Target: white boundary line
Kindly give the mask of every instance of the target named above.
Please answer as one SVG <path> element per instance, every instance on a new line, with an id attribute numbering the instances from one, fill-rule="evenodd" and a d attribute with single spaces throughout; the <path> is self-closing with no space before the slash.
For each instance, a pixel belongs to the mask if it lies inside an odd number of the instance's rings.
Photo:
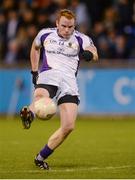
<path id="1" fill-rule="evenodd" d="M 44 180 L 83 180 L 81 179 L 41 179 Z M 87 180 L 105 180 L 103 179 L 84 179 Z M 42 180 L 40 179 L 22 179 L 25 180 Z M 121 180 L 119 179 L 104 179 L 107 180 Z M 135 180 L 135 179 L 121 179 L 124 180 Z M 11 179 L 14 180 L 22 180 L 20 179 Z M 1 180 L 8 180 L 6 179 L 0 179 Z"/>
<path id="2" fill-rule="evenodd" d="M 58 169 L 51 169 L 47 172 L 67 172 L 82 171 L 89 171 L 104 170 L 111 170 L 120 169 L 135 168 L 135 166 L 128 165 L 125 165 L 121 166 L 112 166 L 102 167 L 98 167 L 82 168 L 76 168 L 78 167 L 74 168 Z M 40 170 L 3 170 L 5 171 L 1 170 L 0 169 L 0 174 L 11 173 L 11 174 L 18 173 L 40 173 L 44 171 L 45 170 L 38 169 Z"/>

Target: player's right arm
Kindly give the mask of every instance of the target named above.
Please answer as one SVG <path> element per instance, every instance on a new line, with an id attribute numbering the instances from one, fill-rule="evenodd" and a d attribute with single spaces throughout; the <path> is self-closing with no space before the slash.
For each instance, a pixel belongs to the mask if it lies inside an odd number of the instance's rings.
<path id="1" fill-rule="evenodd" d="M 31 65 L 32 71 L 38 71 L 39 62 L 40 58 L 40 50 L 43 44 L 42 40 L 42 36 L 43 36 L 47 33 L 51 32 L 52 30 L 48 28 L 49 29 L 44 29 L 40 30 L 36 37 L 35 38 L 32 44 L 30 55 Z"/>
<path id="2" fill-rule="evenodd" d="M 40 55 L 40 48 L 37 47 L 35 43 L 35 41 L 33 41 L 30 53 L 31 68 L 32 80 L 33 84 L 36 85 L 38 77 L 38 70 Z"/>
<path id="3" fill-rule="evenodd" d="M 38 71 L 39 65 L 40 55 L 41 41 L 41 37 L 43 33 L 43 30 L 41 30 L 35 38 L 32 44 L 32 45 L 30 53 L 31 68 L 32 80 L 32 81 L 35 86 L 37 81 L 38 75 Z"/>
<path id="4" fill-rule="evenodd" d="M 32 44 L 31 50 L 30 53 L 31 67 L 33 72 L 34 70 L 34 72 L 37 71 L 38 71 L 40 56 L 40 49 L 42 46 L 41 38 L 43 34 L 44 36 L 44 32 L 45 34 L 47 30 L 46 29 L 42 29 L 42 31 L 41 29 L 35 38 Z"/>
<path id="5" fill-rule="evenodd" d="M 40 41 L 41 35 L 41 30 L 35 38 L 32 44 L 30 54 L 31 67 L 32 81 L 35 86 L 37 84 L 38 74 L 39 63 L 40 57 L 41 39 Z"/>
<path id="6" fill-rule="evenodd" d="M 32 45 L 30 53 L 31 68 L 31 70 L 34 72 L 38 71 L 39 62 L 40 56 L 40 46 L 37 46 L 35 42 L 35 39 L 32 44 Z"/>

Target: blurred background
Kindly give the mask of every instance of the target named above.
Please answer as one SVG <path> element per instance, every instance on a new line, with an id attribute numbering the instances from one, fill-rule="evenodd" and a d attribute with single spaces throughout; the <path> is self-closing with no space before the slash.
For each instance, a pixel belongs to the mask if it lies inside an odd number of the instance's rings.
<path id="1" fill-rule="evenodd" d="M 33 87 L 31 82 L 30 67 L 30 57 L 29 57 L 31 45 L 34 38 L 37 34 L 39 30 L 43 28 L 54 27 L 56 14 L 59 9 L 68 8 L 75 12 L 77 17 L 77 24 L 76 29 L 90 36 L 94 42 L 98 50 L 99 58 L 100 59 L 99 63 L 87 63 L 82 60 L 78 77 L 78 81 L 80 89 L 81 101 L 79 109 L 80 114 L 127 114 L 135 114 L 135 0 L 63 0 L 0 0 L 0 83 L 0 114 L 6 114 L 10 115 L 14 114 L 18 114 L 21 107 L 31 102 Z"/>

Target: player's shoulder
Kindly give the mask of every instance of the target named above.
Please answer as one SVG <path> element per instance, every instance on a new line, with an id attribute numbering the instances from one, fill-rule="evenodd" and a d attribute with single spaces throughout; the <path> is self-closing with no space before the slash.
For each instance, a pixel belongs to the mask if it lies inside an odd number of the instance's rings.
<path id="1" fill-rule="evenodd" d="M 85 42 L 90 42 L 90 44 L 93 44 L 93 41 L 91 37 L 87 35 L 76 30 L 75 31 L 75 36 L 80 39 L 84 42 L 87 43 Z"/>
<path id="2" fill-rule="evenodd" d="M 51 33 L 56 32 L 56 28 L 55 27 L 53 28 L 44 28 L 39 31 L 38 35 L 42 36 L 42 35 L 46 34 L 50 34 Z"/>
<path id="3" fill-rule="evenodd" d="M 75 31 L 75 35 L 77 39 L 78 39 L 80 43 L 88 44 L 93 46 L 93 42 L 92 38 L 87 35 L 76 30 Z"/>
<path id="4" fill-rule="evenodd" d="M 75 29 L 74 35 L 75 33 L 75 36 L 82 38 L 89 38 L 89 36 L 83 33 L 76 30 Z"/>

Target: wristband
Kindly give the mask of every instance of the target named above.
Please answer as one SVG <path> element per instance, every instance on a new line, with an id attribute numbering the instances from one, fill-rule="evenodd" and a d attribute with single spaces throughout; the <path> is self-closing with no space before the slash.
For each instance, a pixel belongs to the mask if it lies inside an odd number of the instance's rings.
<path id="1" fill-rule="evenodd" d="M 31 74 L 34 75 L 38 75 L 38 71 L 32 71 L 31 69 Z"/>
<path id="2" fill-rule="evenodd" d="M 85 50 L 82 54 L 82 58 L 87 61 L 91 61 L 93 58 L 93 53 L 87 50 Z"/>
<path id="3" fill-rule="evenodd" d="M 32 77 L 32 81 L 35 86 L 37 83 L 38 75 L 38 71 L 31 71 Z"/>

